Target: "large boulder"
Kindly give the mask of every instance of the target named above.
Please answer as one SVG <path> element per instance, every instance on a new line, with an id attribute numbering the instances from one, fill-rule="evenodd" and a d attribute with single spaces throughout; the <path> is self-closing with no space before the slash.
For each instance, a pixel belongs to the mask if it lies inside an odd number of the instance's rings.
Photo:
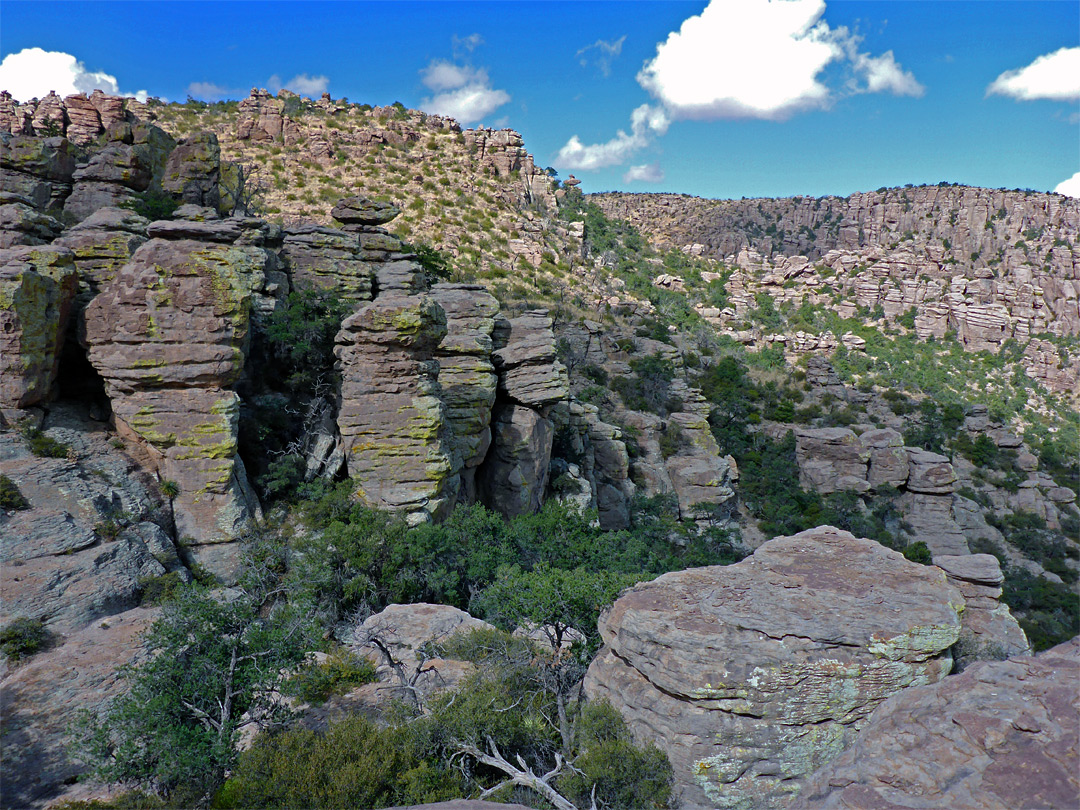
<path id="1" fill-rule="evenodd" d="M 869 449 L 861 443 L 858 436 L 848 428 L 801 428 L 796 431 L 796 457 L 802 486 L 826 494 L 838 491 L 851 490 L 862 492 L 868 490 L 867 471 L 871 453 Z"/>
<path id="2" fill-rule="evenodd" d="M 67 139 L 62 137 L 38 138 L 22 135 L 11 135 L 0 131 L 0 185 L 5 193 L 19 195 L 29 200 L 32 206 L 42 212 L 54 214 L 62 210 L 64 200 L 71 191 L 72 175 L 76 166 L 75 149 Z"/>
<path id="3" fill-rule="evenodd" d="M 293 282 L 297 287 L 310 287 L 333 290 L 343 298 L 355 301 L 366 301 L 372 299 L 374 270 L 372 264 L 363 257 L 356 234 L 321 226 L 305 225 L 286 229 L 281 255 L 290 271 Z"/>
<path id="4" fill-rule="evenodd" d="M 957 476 L 950 460 L 945 456 L 918 448 L 907 448 L 909 463 L 909 474 L 906 484 L 908 490 L 915 493 L 944 495 L 952 493 L 956 487 Z"/>
<path id="5" fill-rule="evenodd" d="M 795 807 L 804 809 L 947 808 L 951 810 L 1010 810 L 1014 808 L 1080 808 L 1080 688 L 1080 640 L 1074 639 L 1038 656 L 975 664 L 957 676 L 897 694 L 878 707 L 847 751 L 810 777 Z"/>
<path id="6" fill-rule="evenodd" d="M 882 428 L 868 430 L 859 436 L 859 444 L 869 452 L 869 465 L 867 480 L 870 487 L 875 489 L 885 485 L 899 487 L 905 484 L 909 476 L 909 456 L 904 446 L 903 437 L 899 432 L 891 429 Z"/>
<path id="7" fill-rule="evenodd" d="M 203 131 L 193 134 L 184 139 L 170 152 L 164 167 L 162 186 L 165 191 L 177 196 L 187 203 L 217 209 L 220 203 L 220 175 L 221 161 L 219 144 L 215 133 Z"/>
<path id="8" fill-rule="evenodd" d="M 80 314 L 101 289 L 110 282 L 139 246 L 146 242 L 147 219 L 130 210 L 111 207 L 106 207 L 99 210 L 65 232 L 54 244 L 71 249 L 78 270 L 79 286 L 77 301 L 77 310 Z"/>
<path id="9" fill-rule="evenodd" d="M 461 462 L 453 447 L 449 420 L 438 381 L 439 363 L 432 355 L 447 333 L 446 313 L 430 296 L 395 296 L 366 304 L 345 320 L 337 336 L 335 349 L 342 375 L 338 422 L 350 474 L 357 483 L 357 497 L 372 507 L 405 511 L 414 522 L 445 516 L 457 498 Z"/>
<path id="10" fill-rule="evenodd" d="M 543 408 L 568 397 L 568 377 L 565 367 L 557 360 L 552 320 L 546 310 L 534 310 L 512 319 L 497 318 L 493 335 L 493 362 L 498 373 L 500 393 L 512 401 L 529 407 Z"/>
<path id="11" fill-rule="evenodd" d="M 119 431 L 144 446 L 144 463 L 181 487 L 174 504 L 178 533 L 187 539 L 196 558 L 201 550 L 209 566 L 227 574 L 230 564 L 220 550 L 199 549 L 207 544 L 227 543 L 240 534 L 259 509 L 236 449 L 240 399 L 231 388 L 243 370 L 249 335 L 253 297 L 266 285 L 265 269 L 270 258 L 264 249 L 252 246 L 212 244 L 190 240 L 152 239 L 141 246 L 86 310 L 86 337 L 90 361 L 104 379 Z"/>
<path id="12" fill-rule="evenodd" d="M 667 574 L 626 592 L 600 620 L 605 647 L 590 667 L 584 688 L 591 699 L 609 699 L 625 718 L 637 739 L 653 741 L 669 754 L 686 808 L 769 808 L 785 806 L 800 789 L 800 780 L 839 754 L 853 741 L 858 727 L 881 702 L 904 688 L 938 681 L 951 670 L 948 652 L 959 636 L 963 598 L 938 568 L 917 565 L 879 544 L 830 527 L 821 527 L 764 543 L 752 556 L 733 566 L 700 568 Z"/>
<path id="13" fill-rule="evenodd" d="M 51 246 L 23 246 L 0 251 L 0 410 L 24 408 L 47 399 L 53 394 L 67 322 L 77 287 L 77 276 L 71 251 Z"/>
<path id="14" fill-rule="evenodd" d="M 372 200 L 362 196 L 355 196 L 341 199 L 331 210 L 331 217 L 347 225 L 379 226 L 388 223 L 400 214 L 401 209 L 390 202 Z"/>

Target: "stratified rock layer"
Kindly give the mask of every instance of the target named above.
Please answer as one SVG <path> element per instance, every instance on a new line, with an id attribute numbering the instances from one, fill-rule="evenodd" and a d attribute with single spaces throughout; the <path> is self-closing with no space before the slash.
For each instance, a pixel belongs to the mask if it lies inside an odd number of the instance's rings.
<path id="1" fill-rule="evenodd" d="M 1080 806 L 1080 778 L 1076 764 L 1080 759 L 1080 640 L 1074 639 L 1040 655 L 976 664 L 957 676 L 896 695 L 878 707 L 847 752 L 809 778 L 796 807 L 807 810 L 850 809 L 949 808 L 953 810 L 1012 810 L 1030 808 L 1065 810 Z"/>
<path id="2" fill-rule="evenodd" d="M 800 787 L 799 780 L 840 753 L 853 740 L 858 726 L 880 702 L 906 687 L 936 682 L 950 671 L 951 660 L 945 652 L 958 639 L 963 598 L 939 569 L 911 563 L 887 548 L 826 526 L 764 543 L 751 557 L 733 566 L 694 569 L 668 574 L 626 592 L 600 620 L 605 647 L 589 669 L 585 690 L 592 699 L 608 698 L 627 720 L 639 740 L 651 740 L 667 751 L 683 794 L 684 807 L 765 808 L 785 806 Z"/>
<path id="3" fill-rule="evenodd" d="M 104 379 L 119 429 L 147 443 L 151 465 L 181 488 L 174 504 L 178 531 L 195 545 L 232 541 L 259 507 L 250 492 L 237 450 L 238 395 L 229 388 L 242 372 L 249 330 L 253 294 L 265 285 L 266 252 L 259 247 L 216 244 L 187 240 L 170 241 L 155 238 L 144 244 L 86 310 L 86 336 L 91 362 Z"/>
<path id="4" fill-rule="evenodd" d="M 438 382 L 439 365 L 432 355 L 447 333 L 446 314 L 432 297 L 401 295 L 381 298 L 362 307 L 342 324 L 335 350 L 340 363 L 342 379 L 338 421 L 350 474 L 357 483 L 357 496 L 370 506 L 408 512 L 414 521 L 444 516 L 456 500 L 461 459 L 454 451 L 447 412 Z"/>
<path id="5" fill-rule="evenodd" d="M 55 382 L 68 316 L 76 291 L 77 277 L 71 252 L 63 248 L 23 246 L 0 251 L 0 409 L 23 408 L 49 398 Z"/>

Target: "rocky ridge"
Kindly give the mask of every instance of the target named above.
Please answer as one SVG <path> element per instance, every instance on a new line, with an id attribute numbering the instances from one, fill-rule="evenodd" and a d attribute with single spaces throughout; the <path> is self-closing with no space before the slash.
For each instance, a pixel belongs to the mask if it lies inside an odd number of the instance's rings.
<path id="1" fill-rule="evenodd" d="M 967 350 L 998 352 L 1010 338 L 1022 346 L 1024 371 L 1056 392 L 1079 394 L 1076 362 L 1062 352 L 1062 340 L 1080 335 L 1080 202 L 1060 195 L 946 186 L 922 186 L 837 197 L 720 201 L 665 194 L 602 194 L 589 196 L 610 216 L 629 221 L 660 245 L 715 259 L 734 269 L 727 281 L 728 304 L 725 308 L 699 306 L 702 316 L 736 336 L 743 335 L 745 316 L 755 307 L 755 294 L 766 293 L 776 301 L 827 307 L 845 317 L 880 307 L 886 323 L 895 326 L 906 313 L 914 314 L 912 330 L 921 340 L 953 333 Z M 750 341 L 781 342 L 791 354 L 836 349 L 845 336 L 800 334 L 747 336 Z"/>

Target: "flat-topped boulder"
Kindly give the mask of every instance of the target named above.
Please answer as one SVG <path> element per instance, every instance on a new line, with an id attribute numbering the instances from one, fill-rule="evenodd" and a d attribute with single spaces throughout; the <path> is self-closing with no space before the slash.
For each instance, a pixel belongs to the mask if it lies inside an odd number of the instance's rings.
<path id="1" fill-rule="evenodd" d="M 952 668 L 948 650 L 958 639 L 963 598 L 939 569 L 912 563 L 882 545 L 827 526 L 776 539 L 761 545 L 752 556 L 733 566 L 691 569 L 668 574 L 627 591 L 600 620 L 605 646 L 586 675 L 586 693 L 593 699 L 607 698 L 623 714 L 638 740 L 652 740 L 667 752 L 683 792 L 684 807 L 768 808 L 785 806 L 800 787 L 799 780 L 843 751 L 875 706 L 904 688 L 939 681 Z"/>
<path id="2" fill-rule="evenodd" d="M 336 220 L 345 224 L 352 224 L 370 226 L 377 226 L 385 224 L 391 221 L 400 214 L 401 208 L 389 202 L 374 200 L 361 196 L 354 196 L 341 199 L 331 210 L 331 216 Z"/>

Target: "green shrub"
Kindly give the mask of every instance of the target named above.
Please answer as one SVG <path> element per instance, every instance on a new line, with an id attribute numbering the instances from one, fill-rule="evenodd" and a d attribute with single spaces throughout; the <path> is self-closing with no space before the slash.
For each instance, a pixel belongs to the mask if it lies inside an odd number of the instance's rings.
<path id="1" fill-rule="evenodd" d="M 629 364 L 634 374 L 612 379 L 612 387 L 621 397 L 627 408 L 634 410 L 650 412 L 662 416 L 681 409 L 683 402 L 670 393 L 670 385 L 674 378 L 674 368 L 671 362 L 658 354 L 631 359 Z"/>
<path id="2" fill-rule="evenodd" d="M 930 565 L 932 561 L 932 555 L 926 543 L 922 541 L 918 541 L 909 544 L 904 548 L 903 553 L 904 557 L 910 561 L 926 565 Z"/>
<path id="3" fill-rule="evenodd" d="M 37 428 L 30 427 L 23 430 L 23 436 L 31 453 L 38 457 L 57 458 L 66 458 L 71 450 L 70 446 L 54 439 Z"/>
<path id="4" fill-rule="evenodd" d="M 29 508 L 29 501 L 22 495 L 17 486 L 8 476 L 0 473 L 0 509 L 9 510 L 20 510 Z"/>
<path id="5" fill-rule="evenodd" d="M 10 661 L 18 661 L 43 649 L 49 642 L 51 635 L 41 620 L 24 617 L 17 617 L 0 629 L 0 650 Z"/>
<path id="6" fill-rule="evenodd" d="M 283 690 L 287 694 L 293 695 L 308 703 L 319 704 L 326 701 L 332 694 L 342 694 L 357 686 L 377 681 L 375 666 L 369 661 L 344 648 L 337 648 L 322 663 L 310 662 L 306 664 L 284 684 Z"/>
<path id="7" fill-rule="evenodd" d="M 184 586 L 184 582 L 179 572 L 173 571 L 157 576 L 146 577 L 139 580 L 139 586 L 141 593 L 141 603 L 145 605 L 159 605 L 174 598 L 178 590 Z"/>
<path id="8" fill-rule="evenodd" d="M 668 422 L 660 433 L 658 439 L 659 447 L 661 455 L 665 460 L 675 455 L 690 444 L 690 443 L 679 425 L 673 422 Z"/>
<path id="9" fill-rule="evenodd" d="M 163 191 L 150 190 L 138 195 L 134 198 L 120 203 L 119 207 L 128 209 L 152 221 L 170 219 L 180 204 L 178 200 Z"/>

